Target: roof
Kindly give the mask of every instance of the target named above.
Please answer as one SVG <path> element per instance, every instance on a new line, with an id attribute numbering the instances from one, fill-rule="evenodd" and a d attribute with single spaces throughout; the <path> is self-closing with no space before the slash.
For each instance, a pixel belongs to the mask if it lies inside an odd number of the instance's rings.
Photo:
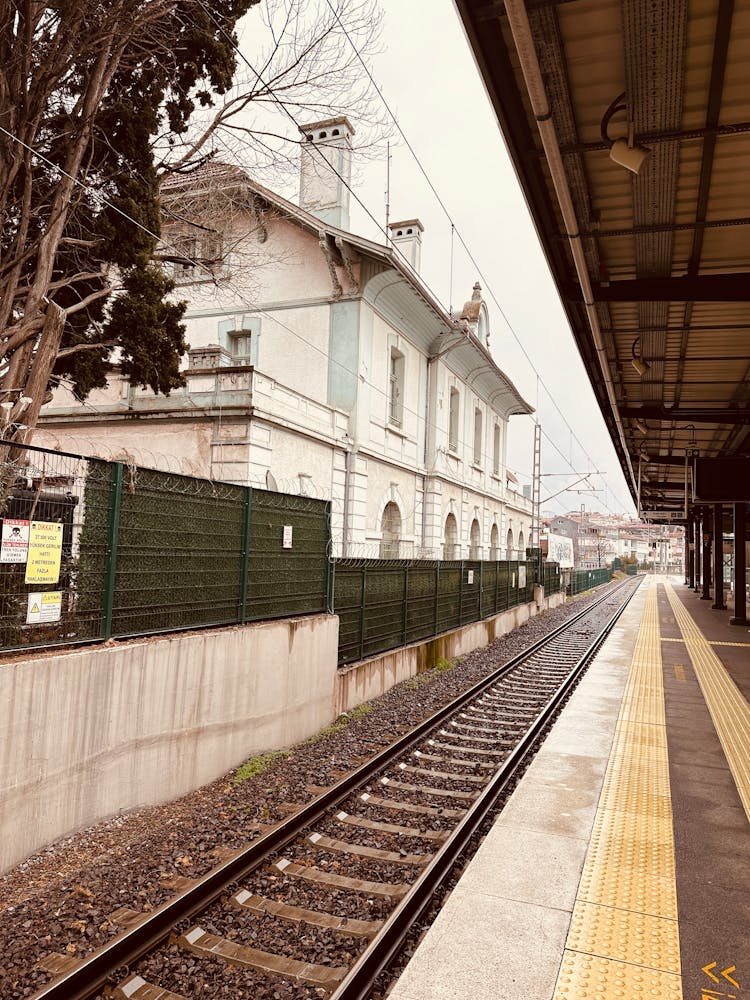
<path id="1" fill-rule="evenodd" d="M 331 225 L 252 179 L 242 168 L 211 159 L 190 174 L 173 175 L 162 183 L 161 192 L 168 197 L 172 193 L 179 197 L 206 188 L 209 184 L 215 189 L 225 187 L 234 190 L 240 184 L 244 191 L 259 198 L 279 214 L 319 237 L 322 232 L 328 234 L 336 244 L 340 239 L 361 254 L 396 272 L 401 286 L 409 289 L 436 316 L 438 337 L 434 340 L 436 357 L 454 350 L 471 352 L 470 378 L 486 379 L 489 375 L 494 383 L 493 405 L 503 408 L 508 415 L 534 413 L 534 408 L 524 400 L 510 379 L 497 365 L 489 350 L 464 324 L 460 324 L 443 307 L 401 254 L 391 246 L 384 246 Z M 456 336 L 447 349 L 444 341 L 446 337 Z"/>
<path id="2" fill-rule="evenodd" d="M 458 9 L 512 158 L 581 355 L 635 501 L 645 510 L 679 511 L 684 503 L 686 454 L 750 456 L 750 170 L 750 7 L 723 0 L 676 0 L 669 4 L 635 0 L 526 1 L 457 0 Z M 649 151 L 637 174 L 620 165 L 625 157 L 635 164 L 639 145 Z"/>

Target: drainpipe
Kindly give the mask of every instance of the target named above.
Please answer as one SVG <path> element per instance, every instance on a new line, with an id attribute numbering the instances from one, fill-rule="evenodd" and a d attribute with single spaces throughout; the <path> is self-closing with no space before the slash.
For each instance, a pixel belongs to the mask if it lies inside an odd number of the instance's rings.
<path id="1" fill-rule="evenodd" d="M 524 0 L 505 0 L 505 9 L 519 59 L 532 109 L 536 119 L 545 154 L 563 218 L 579 282 L 582 290 L 586 312 L 607 394 L 612 410 L 633 488 L 637 490 L 636 479 L 627 446 L 623 424 L 619 413 L 615 389 L 609 369 L 606 352 L 595 304 L 576 216 L 537 56 Z"/>

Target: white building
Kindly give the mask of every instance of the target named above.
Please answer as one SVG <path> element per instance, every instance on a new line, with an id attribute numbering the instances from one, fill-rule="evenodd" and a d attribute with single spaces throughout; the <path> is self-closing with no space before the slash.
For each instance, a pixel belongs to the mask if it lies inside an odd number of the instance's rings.
<path id="1" fill-rule="evenodd" d="M 45 409 L 35 443 L 102 455 L 243 484 L 277 484 L 279 489 L 330 498 L 336 551 L 344 555 L 502 558 L 523 555 L 531 530 L 531 502 L 510 488 L 506 459 L 509 417 L 532 412 L 489 352 L 490 319 L 478 283 L 460 315 L 449 316 L 418 276 L 423 228 L 417 219 L 391 225 L 392 247 L 371 242 L 347 232 L 352 127 L 345 117 L 308 125 L 302 159 L 299 207 L 251 181 L 241 169 L 213 162 L 190 175 L 176 177 L 163 187 L 164 251 L 178 283 L 176 295 L 188 300 L 186 387 L 165 397 L 134 387 L 116 373 L 105 390 L 93 392 L 84 408 L 61 389 Z"/>

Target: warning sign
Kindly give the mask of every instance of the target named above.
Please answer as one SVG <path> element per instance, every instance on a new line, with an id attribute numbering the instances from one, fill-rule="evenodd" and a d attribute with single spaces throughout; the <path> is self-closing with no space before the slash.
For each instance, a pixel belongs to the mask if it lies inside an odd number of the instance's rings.
<path id="1" fill-rule="evenodd" d="M 60 621 L 61 615 L 62 591 L 48 592 L 28 593 L 27 616 L 26 620 L 27 624 L 36 624 Z"/>
<path id="2" fill-rule="evenodd" d="M 29 520 L 5 518 L 2 525 L 2 540 L 0 546 L 0 563 L 26 563 L 28 554 L 30 521 Z"/>
<path id="3" fill-rule="evenodd" d="M 25 577 L 25 583 L 33 583 L 54 584 L 58 582 L 60 570 L 63 530 L 62 524 L 57 523 L 32 521 L 30 527 L 27 567 Z"/>

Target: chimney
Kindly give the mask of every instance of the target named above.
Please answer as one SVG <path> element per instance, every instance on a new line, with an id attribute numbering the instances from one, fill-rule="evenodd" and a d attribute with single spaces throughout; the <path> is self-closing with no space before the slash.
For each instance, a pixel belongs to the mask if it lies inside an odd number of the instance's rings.
<path id="1" fill-rule="evenodd" d="M 419 274 L 421 262 L 421 235 L 424 229 L 418 218 L 401 222 L 389 224 L 390 235 L 392 244 L 406 259 L 415 272 Z"/>
<path id="2" fill-rule="evenodd" d="M 351 140 L 355 130 L 344 115 L 299 127 L 304 139 L 301 152 L 300 207 L 327 223 L 348 231 L 351 175 Z"/>

